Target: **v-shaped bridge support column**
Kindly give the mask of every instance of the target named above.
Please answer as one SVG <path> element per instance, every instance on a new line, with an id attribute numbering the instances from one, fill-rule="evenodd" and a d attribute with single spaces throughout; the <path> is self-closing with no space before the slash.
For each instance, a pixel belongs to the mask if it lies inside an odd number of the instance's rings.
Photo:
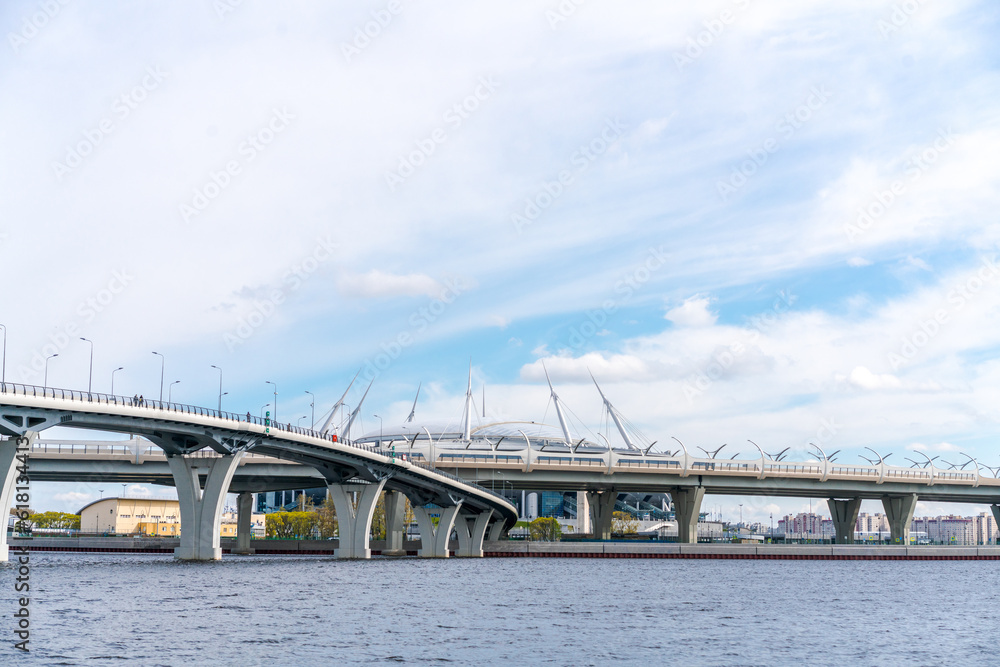
<path id="1" fill-rule="evenodd" d="M 181 515 L 181 527 L 180 546 L 175 549 L 175 559 L 202 561 L 221 559 L 220 533 L 221 517 L 227 492 L 234 474 L 243 456 L 243 451 L 216 459 L 191 458 L 180 455 L 168 456 L 167 461 L 173 476 L 179 500 Z M 207 477 L 204 490 L 200 486 L 199 470 L 207 470 Z"/>
<path id="2" fill-rule="evenodd" d="M 493 514 L 493 510 L 486 510 L 475 515 L 460 514 L 456 521 L 455 528 L 458 536 L 459 548 L 456 552 L 456 557 L 483 557 L 483 542 L 489 521 Z"/>
<path id="3" fill-rule="evenodd" d="M 831 498 L 828 502 L 835 530 L 835 544 L 854 544 L 854 535 L 862 499 L 856 498 L 845 500 L 838 500 Z"/>
<path id="4" fill-rule="evenodd" d="M 613 488 L 605 491 L 586 491 L 587 501 L 590 511 L 590 522 L 593 529 L 593 538 L 601 540 L 610 540 L 612 531 L 612 521 L 614 509 L 618 494 Z"/>
<path id="5" fill-rule="evenodd" d="M 30 455 L 31 444 L 38 438 L 38 432 L 27 432 L 25 436 L 20 438 L 13 438 L 0 441 L 0 486 L 0 511 L 5 520 L 10 514 L 10 509 L 15 506 L 16 488 L 19 484 L 18 454 Z M 7 562 L 9 558 L 9 550 L 6 523 L 0 527 L 0 562 Z M 22 478 L 20 486 L 27 486 L 27 481 Z M 28 480 L 30 480 L 30 459 L 28 465 Z"/>
<path id="6" fill-rule="evenodd" d="M 418 552 L 418 557 L 429 558 L 446 558 L 450 557 L 449 539 L 461 506 L 460 501 L 458 505 L 442 508 L 440 518 L 437 526 L 435 526 L 425 506 L 414 506 L 413 511 L 420 530 L 421 542 L 421 548 Z"/>
<path id="7" fill-rule="evenodd" d="M 1000 526 L 1000 505 L 991 505 L 991 509 L 995 520 L 999 528 Z M 994 543 L 997 541 L 996 534 L 994 538 Z"/>
<path id="8" fill-rule="evenodd" d="M 507 539 L 508 535 L 509 527 L 505 519 L 501 518 L 492 523 L 491 527 L 489 529 L 489 541 L 497 541 Z"/>
<path id="9" fill-rule="evenodd" d="M 384 501 L 386 525 L 386 545 L 381 555 L 388 556 L 405 556 L 406 552 L 404 547 L 405 517 L 405 505 L 406 499 L 403 493 L 396 491 L 387 491 L 384 495 Z"/>
<path id="10" fill-rule="evenodd" d="M 915 508 L 918 498 L 917 494 L 908 494 L 904 496 L 883 496 L 882 502 L 890 527 L 892 543 L 909 545 L 910 529 Z"/>
<path id="11" fill-rule="evenodd" d="M 328 488 L 335 507 L 338 525 L 339 542 L 334 557 L 340 559 L 367 559 L 371 557 L 370 536 L 372 519 L 377 502 L 387 479 L 369 484 L 330 484 Z M 357 506 L 352 501 L 352 493 L 358 493 Z"/>
<path id="12" fill-rule="evenodd" d="M 700 512 L 700 507 L 705 494 L 705 487 L 681 487 L 671 489 L 670 493 L 674 508 L 675 516 L 678 527 L 678 543 L 697 543 L 697 528 Z"/>

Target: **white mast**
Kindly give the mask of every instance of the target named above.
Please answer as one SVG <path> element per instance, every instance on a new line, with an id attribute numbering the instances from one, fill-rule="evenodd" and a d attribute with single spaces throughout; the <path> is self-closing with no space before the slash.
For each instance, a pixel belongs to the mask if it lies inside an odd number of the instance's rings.
<path id="1" fill-rule="evenodd" d="M 359 369 L 342 396 L 334 406 L 331 411 L 330 415 L 324 423 L 320 431 L 322 435 L 328 435 L 337 413 L 340 408 L 344 405 L 344 401 L 354 382 L 360 373 L 360 369 Z"/>
<path id="2" fill-rule="evenodd" d="M 572 437 L 566 420 L 563 414 L 559 398 L 554 389 L 546 369 L 543 362 L 543 369 L 550 389 L 551 395 L 560 425 L 561 426 L 566 444 L 572 447 Z"/>
<path id="3" fill-rule="evenodd" d="M 463 439 L 467 441 L 471 440 L 472 397 L 471 372 L 471 359 L 470 361 L 468 379 L 468 383 L 465 406 L 463 417 Z"/>
<path id="4" fill-rule="evenodd" d="M 422 385 L 422 381 L 418 386 L 418 387 L 412 408 L 406 420 L 405 420 L 407 424 L 413 421 L 415 414 L 415 409 L 419 398 L 420 390 Z"/>
<path id="5" fill-rule="evenodd" d="M 621 422 L 617 411 L 604 394 L 592 373 L 590 373 L 592 379 L 602 399 L 622 437 L 628 449 L 638 449 L 633 443 L 629 435 Z"/>
<path id="6" fill-rule="evenodd" d="M 363 403 L 374 381 L 374 378 L 367 387 L 356 408 L 351 414 L 342 434 L 344 438 L 349 439 L 350 430 L 353 423 L 360 411 Z"/>

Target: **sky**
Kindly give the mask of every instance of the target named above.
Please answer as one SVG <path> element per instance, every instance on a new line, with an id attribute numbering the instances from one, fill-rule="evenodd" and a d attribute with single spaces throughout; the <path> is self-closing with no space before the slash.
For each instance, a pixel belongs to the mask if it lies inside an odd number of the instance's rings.
<path id="1" fill-rule="evenodd" d="M 1000 231 L 997 5 L 986 2 L 785 1 L 416 3 L 403 0 L 339 3 L 218 0 L 100 4 L 52 0 L 0 5 L 5 44 L 0 53 L 0 247 L 4 259 L 0 321 L 7 328 L 5 379 L 32 384 L 48 385 L 108 392 L 115 368 L 115 393 L 158 398 L 162 376 L 174 401 L 215 407 L 222 367 L 226 409 L 257 414 L 277 390 L 277 418 L 311 421 L 311 390 L 318 420 L 362 369 L 347 401 L 352 407 L 373 379 L 356 434 L 405 419 L 420 382 L 419 415 L 446 423 L 460 419 L 470 360 L 477 398 L 484 385 L 489 419 L 551 419 L 543 363 L 581 430 L 599 428 L 602 407 L 589 371 L 618 409 L 651 439 L 755 457 L 750 440 L 803 461 L 810 441 L 848 462 L 873 449 L 900 465 L 922 452 L 955 463 L 999 465 Z M 705 508 L 755 521 L 808 509 L 809 500 L 709 496 Z M 96 485 L 36 484 L 43 508 L 73 511 L 99 495 Z M 920 503 L 916 514 L 975 513 L 986 507 Z M 55 430 L 44 437 L 101 437 Z M 164 494 L 138 485 L 128 492 Z"/>

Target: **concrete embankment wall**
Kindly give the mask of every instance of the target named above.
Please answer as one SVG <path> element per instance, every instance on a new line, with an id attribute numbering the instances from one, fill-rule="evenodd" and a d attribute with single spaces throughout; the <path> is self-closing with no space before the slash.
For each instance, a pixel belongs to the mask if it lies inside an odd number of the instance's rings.
<path id="1" fill-rule="evenodd" d="M 788 545 L 641 543 L 609 542 L 544 542 L 488 541 L 484 545 L 484 554 L 490 557 L 654 558 L 769 559 L 862 560 L 1000 560 L 1000 546 L 929 546 L 855 545 Z"/>
<path id="2" fill-rule="evenodd" d="M 641 542 L 551 542 L 485 541 L 484 548 L 485 557 L 637 558 L 783 559 L 826 560 L 1000 560 L 1000 546 L 970 546 L 810 545 L 692 544 Z M 24 545 L 32 551 L 48 551 L 110 553 L 149 553 L 172 554 L 179 541 L 175 538 L 87 537 L 37 537 L 32 539 L 10 538 L 12 549 Z M 332 555 L 338 544 L 337 540 L 252 540 L 251 547 L 257 554 L 286 555 Z M 419 541 L 406 541 L 405 548 L 408 555 L 415 556 L 420 546 Z M 378 555 L 384 547 L 384 541 L 371 541 L 372 555 Z M 223 538 L 221 546 L 226 554 L 235 546 L 235 540 Z M 452 550 L 459 546 L 453 541 Z"/>

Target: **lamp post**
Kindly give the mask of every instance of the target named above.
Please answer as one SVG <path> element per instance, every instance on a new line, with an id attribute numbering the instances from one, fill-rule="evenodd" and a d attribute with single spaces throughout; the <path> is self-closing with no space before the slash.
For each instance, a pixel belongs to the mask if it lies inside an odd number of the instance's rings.
<path id="1" fill-rule="evenodd" d="M 773 543 L 774 542 L 774 538 L 773 517 L 773 513 L 772 513 L 768 516 L 770 516 L 770 522 L 771 526 L 770 531 L 771 542 Z"/>
<path id="2" fill-rule="evenodd" d="M 222 398 L 223 392 L 222 393 L 223 383 L 223 372 L 221 368 L 215 365 L 211 365 L 211 367 L 217 369 L 220 374 L 219 388 L 218 411 L 221 413 Z"/>
<path id="3" fill-rule="evenodd" d="M 43 389 L 47 387 L 47 379 L 48 365 L 48 361 L 52 358 L 59 356 L 60 354 L 57 353 L 47 356 L 45 360 L 45 365 L 43 381 Z"/>
<path id="4" fill-rule="evenodd" d="M 277 390 L 276 383 L 269 381 L 264 381 L 268 384 L 271 384 L 274 388 L 274 394 L 273 407 L 272 420 L 276 422 L 276 418 L 277 416 L 276 412 L 277 398 Z"/>
<path id="5" fill-rule="evenodd" d="M 380 430 L 379 447 L 383 446 L 382 445 L 383 433 L 383 418 L 376 414 L 372 416 L 380 420 Z"/>
<path id="6" fill-rule="evenodd" d="M 315 395 L 310 391 L 306 390 L 305 393 L 309 394 L 312 400 L 310 405 L 311 409 L 311 424 L 310 428 L 315 430 Z"/>
<path id="7" fill-rule="evenodd" d="M 161 357 L 161 378 L 159 399 L 162 403 L 162 394 L 164 379 L 165 357 L 161 354 L 157 352 L 153 351 L 153 354 Z"/>
<path id="8" fill-rule="evenodd" d="M 2 370 L 0 370 L 0 382 L 5 383 L 5 374 L 6 352 L 6 343 L 7 331 L 5 325 L 0 324 L 0 328 L 4 329 L 3 330 L 3 351 L 2 366 Z"/>
<path id="9" fill-rule="evenodd" d="M 119 367 L 115 369 L 114 369 L 111 374 L 111 395 L 114 395 L 114 374 L 121 370 L 123 370 L 123 367 Z"/>
<path id="10" fill-rule="evenodd" d="M 122 485 L 123 489 L 122 497 L 124 498 L 127 484 L 123 483 Z"/>
<path id="11" fill-rule="evenodd" d="M 80 337 L 80 341 L 88 342 L 90 345 L 90 362 L 88 384 L 88 393 L 92 393 L 92 383 L 93 361 L 93 356 L 94 348 L 93 341 L 84 337 Z"/>
<path id="12" fill-rule="evenodd" d="M 223 396 L 228 395 L 229 392 L 224 392 L 222 395 Z M 220 397 L 220 413 L 221 411 L 221 396 Z"/>
<path id="13" fill-rule="evenodd" d="M 260 416 L 262 420 L 264 417 L 264 409 L 270 406 L 272 404 L 268 403 L 261 407 Z"/>
<path id="14" fill-rule="evenodd" d="M 178 381 L 174 381 L 169 385 L 168 390 L 168 403 L 172 402 L 172 386 L 176 384 L 180 383 L 179 379 Z"/>
<path id="15" fill-rule="evenodd" d="M 301 420 L 306 418 L 309 416 L 307 415 L 303 415 L 297 419 L 296 427 L 299 428 Z"/>

